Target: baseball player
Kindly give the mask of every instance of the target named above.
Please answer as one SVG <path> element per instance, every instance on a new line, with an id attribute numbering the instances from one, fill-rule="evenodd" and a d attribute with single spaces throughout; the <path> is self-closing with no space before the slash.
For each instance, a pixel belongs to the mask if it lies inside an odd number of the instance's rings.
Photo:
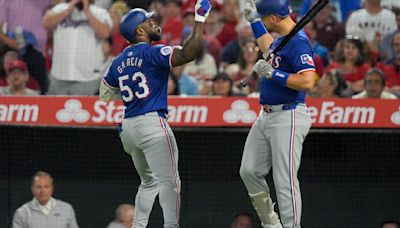
<path id="1" fill-rule="evenodd" d="M 167 108 L 167 88 L 169 71 L 170 67 L 179 66 L 192 61 L 201 49 L 203 44 L 202 40 L 205 20 L 209 13 L 211 6 L 208 0 L 197 0 L 195 7 L 195 24 L 191 35 L 182 47 L 176 47 L 160 45 L 151 46 L 151 42 L 160 40 L 161 30 L 155 20 L 151 19 L 153 12 L 148 12 L 143 9 L 137 8 L 130 10 L 122 19 L 120 25 L 120 31 L 124 38 L 131 43 L 112 63 L 102 81 L 100 88 L 100 100 L 105 101 L 112 99 L 116 94 L 121 93 L 125 109 L 125 114 L 121 130 L 120 137 L 125 151 L 132 156 L 133 163 L 141 179 L 135 201 L 136 208 L 133 228 L 143 228 L 147 226 L 149 217 L 156 197 L 159 193 L 159 201 L 164 215 L 164 228 L 174 228 L 179 227 L 180 197 L 180 179 L 178 169 L 178 149 L 174 135 L 166 120 Z"/>
<path id="2" fill-rule="evenodd" d="M 308 133 L 311 125 L 311 120 L 305 102 L 305 91 L 311 89 L 314 84 L 314 65 L 312 48 L 304 31 L 300 31 L 268 62 L 262 59 L 254 65 L 253 70 L 261 77 L 260 96 L 259 100 L 262 108 L 248 135 L 245 144 L 240 171 L 240 175 L 247 189 L 253 205 L 261 221 L 264 228 L 294 228 L 300 228 L 301 209 L 302 205 L 300 189 L 297 173 L 300 165 L 303 141 Z M 290 11 L 288 0 L 257 0 L 255 3 L 249 0 L 243 12 L 246 19 L 250 22 L 258 44 L 263 53 L 271 52 L 289 33 L 296 24 L 289 18 Z M 273 180 L 276 191 L 281 220 L 274 210 L 274 204 L 270 197 L 270 190 L 264 178 L 273 167 Z M 268 32 L 276 32 L 281 36 L 274 40 Z"/>

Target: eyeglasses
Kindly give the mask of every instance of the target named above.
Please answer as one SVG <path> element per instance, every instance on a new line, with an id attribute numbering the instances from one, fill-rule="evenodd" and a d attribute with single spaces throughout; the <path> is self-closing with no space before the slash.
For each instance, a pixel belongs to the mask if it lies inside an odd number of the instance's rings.
<path id="1" fill-rule="evenodd" d="M 257 47 L 243 47 L 243 50 L 250 52 L 259 52 L 260 51 L 259 47 L 255 46 Z"/>

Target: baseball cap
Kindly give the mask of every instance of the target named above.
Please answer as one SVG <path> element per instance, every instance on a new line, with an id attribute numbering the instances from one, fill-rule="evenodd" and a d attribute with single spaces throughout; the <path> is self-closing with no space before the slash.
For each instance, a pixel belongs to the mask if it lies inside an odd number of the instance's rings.
<path id="1" fill-rule="evenodd" d="M 8 68 L 7 73 L 11 72 L 12 70 L 19 69 L 25 71 L 29 70 L 28 69 L 26 63 L 20 60 L 12 60 L 7 66 Z"/>

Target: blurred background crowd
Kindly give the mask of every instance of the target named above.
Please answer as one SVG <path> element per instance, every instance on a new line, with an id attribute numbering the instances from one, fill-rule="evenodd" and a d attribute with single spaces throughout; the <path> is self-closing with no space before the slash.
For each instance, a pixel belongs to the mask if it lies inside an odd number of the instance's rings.
<path id="1" fill-rule="evenodd" d="M 117 55 L 128 45 L 119 32 L 119 23 L 123 15 L 133 8 L 140 7 L 157 12 L 154 17 L 160 24 L 163 30 L 161 43 L 168 45 L 181 45 L 190 34 L 194 23 L 194 8 L 195 0 L 67 0 L 1 0 L 0 8 L 0 95 L 94 95 L 98 92 L 99 82 L 113 59 Z M 333 97 L 398 99 L 400 92 L 400 0 L 331 0 L 330 4 L 321 11 L 304 29 L 309 37 L 315 54 L 314 58 L 316 67 L 315 77 L 316 87 L 308 92 L 308 96 L 327 98 Z M 241 13 L 243 1 L 235 0 L 211 0 L 213 8 L 205 24 L 205 29 L 203 50 L 196 60 L 185 65 L 171 69 L 168 91 L 170 95 L 191 96 L 258 96 L 258 78 L 254 78 L 246 88 L 240 87 L 240 81 L 251 74 L 253 65 L 262 55 L 257 45 L 248 22 L 243 19 Z M 292 0 L 292 19 L 297 22 L 311 8 L 315 1 L 311 0 Z"/>

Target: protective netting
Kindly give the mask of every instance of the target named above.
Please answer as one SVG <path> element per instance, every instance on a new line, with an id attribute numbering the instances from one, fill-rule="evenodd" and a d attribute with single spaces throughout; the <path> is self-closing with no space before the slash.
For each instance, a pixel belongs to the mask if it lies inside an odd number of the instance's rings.
<path id="1" fill-rule="evenodd" d="M 52 174 L 55 182 L 55 197 L 68 202 L 74 207 L 80 227 L 87 228 L 105 227 L 113 218 L 115 208 L 121 203 L 133 203 L 139 179 L 128 155 L 123 152 L 116 129 L 104 128 L 72 128 L 9 126 L 0 126 L 0 227 L 9 227 L 15 209 L 31 199 L 30 185 L 31 177 L 36 170 L 43 170 Z M 302 163 L 299 174 L 302 188 L 303 208 L 302 226 L 308 228 L 378 227 L 379 223 L 388 218 L 400 218 L 400 130 L 313 130 L 309 135 L 304 145 Z M 249 129 L 215 128 L 174 128 L 180 152 L 179 163 L 182 186 L 181 226 L 187 228 L 219 228 L 228 227 L 235 213 L 239 211 L 248 211 L 252 213 L 258 226 L 258 222 L 239 176 L 240 162 L 245 139 Z M 162 227 L 162 211 L 156 202 L 151 217 L 149 227 Z M 271 182 L 270 176 L 266 179 Z"/>

